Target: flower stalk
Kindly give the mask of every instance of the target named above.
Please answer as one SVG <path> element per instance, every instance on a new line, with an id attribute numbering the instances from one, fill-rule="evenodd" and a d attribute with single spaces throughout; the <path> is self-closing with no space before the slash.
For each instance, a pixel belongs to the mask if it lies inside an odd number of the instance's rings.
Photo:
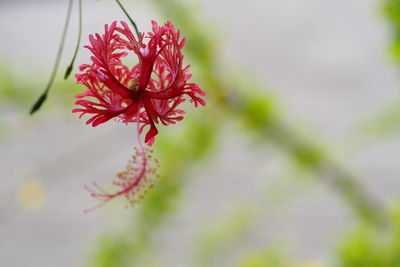
<path id="1" fill-rule="evenodd" d="M 127 11 L 119 0 L 116 0 L 117 3 L 127 17 L 130 22 L 132 25 L 135 31 L 137 38 L 140 38 L 140 34 L 138 28 L 136 24 Z"/>
<path id="2" fill-rule="evenodd" d="M 77 56 L 80 45 L 81 38 L 82 32 L 82 0 L 78 0 L 79 2 L 79 20 L 78 37 L 76 46 L 73 57 L 70 64 L 69 64 L 64 75 L 64 79 L 68 79 L 69 76 L 73 69 L 73 67 L 75 60 Z"/>
<path id="3" fill-rule="evenodd" d="M 52 72 L 48 82 L 44 90 L 37 100 L 35 102 L 31 108 L 30 113 L 31 115 L 38 111 L 41 107 L 47 98 L 48 94 L 48 93 L 54 82 L 55 76 L 56 76 L 63 50 L 66 37 L 69 24 L 70 20 L 73 3 L 73 0 L 69 0 L 68 8 L 66 17 L 62 33 L 60 44 L 57 53 L 56 58 Z"/>

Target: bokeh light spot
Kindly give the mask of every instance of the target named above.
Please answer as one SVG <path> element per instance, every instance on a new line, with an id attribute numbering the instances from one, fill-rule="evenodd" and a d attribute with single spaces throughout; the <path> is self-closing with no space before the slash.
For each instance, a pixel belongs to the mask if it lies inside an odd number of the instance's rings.
<path id="1" fill-rule="evenodd" d="M 18 187 L 17 200 L 18 198 L 18 204 L 24 209 L 32 212 L 41 209 L 44 203 L 45 197 L 45 190 L 43 185 L 41 181 L 37 179 L 27 179 L 22 181 Z"/>

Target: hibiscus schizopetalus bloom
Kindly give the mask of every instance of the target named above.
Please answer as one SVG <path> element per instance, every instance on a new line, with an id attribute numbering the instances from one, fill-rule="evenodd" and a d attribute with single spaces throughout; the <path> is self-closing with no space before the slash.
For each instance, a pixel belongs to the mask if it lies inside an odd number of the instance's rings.
<path id="1" fill-rule="evenodd" d="M 205 101 L 200 97 L 206 95 L 197 84 L 188 82 L 192 75 L 188 73 L 189 66 L 183 66 L 183 58 L 182 49 L 185 43 L 185 38 L 181 39 L 179 31 L 176 31 L 172 23 L 168 22 L 161 26 L 152 20 L 152 31 L 146 34 L 139 32 L 137 39 L 124 21 L 119 27 L 115 21 L 110 25 L 106 25 L 104 34 L 89 35 L 90 45 L 86 46 L 92 53 L 91 64 L 84 64 L 80 66 L 81 73 L 76 75 L 77 81 L 87 87 L 87 91 L 77 96 L 76 104 L 81 107 L 73 109 L 73 112 L 81 113 L 80 117 L 86 114 L 92 115 L 86 123 L 96 126 L 114 118 L 125 123 L 136 123 L 140 147 L 129 162 L 126 171 L 118 174 L 114 185 L 119 188 L 115 193 L 109 193 L 94 182 L 92 187 L 85 187 L 94 197 L 102 202 L 98 207 L 119 196 L 125 196 L 131 204 L 135 204 L 142 199 L 147 190 L 154 186 L 152 178 L 156 176 L 158 162 L 152 158 L 151 151 L 143 147 L 140 142 L 140 135 L 144 128 L 149 126 L 144 141 L 151 146 L 158 132 L 156 126 L 160 122 L 164 125 L 173 124 L 183 119 L 184 111 L 178 108 L 181 103 L 187 100 L 194 103 L 195 107 L 199 105 L 205 105 Z M 138 56 L 138 63 L 130 68 L 121 61 L 130 51 Z"/>
<path id="2" fill-rule="evenodd" d="M 152 20 L 152 31 L 147 33 L 140 33 L 137 39 L 126 23 L 121 21 L 121 27 L 115 21 L 110 25 L 106 25 L 104 34 L 89 35 L 90 45 L 86 46 L 92 53 L 92 64 L 85 64 L 80 66 L 81 74 L 76 75 L 78 83 L 85 85 L 88 89 L 85 93 L 75 96 L 80 99 L 75 102 L 81 107 L 73 109 L 73 112 L 81 113 L 80 117 L 88 113 L 92 116 L 87 120 L 87 124 L 94 126 L 104 123 L 113 118 L 117 119 L 125 123 L 136 123 L 140 124 L 138 135 L 142 132 L 145 126 L 149 126 L 145 138 L 145 142 L 150 145 L 154 142 L 154 138 L 158 132 L 156 125 L 160 122 L 164 125 L 173 124 L 183 119 L 184 111 L 178 108 L 181 103 L 187 100 L 192 101 L 197 108 L 198 104 L 205 106 L 205 101 L 200 97 L 206 95 L 197 84 L 188 82 L 192 75 L 188 73 L 189 66 L 184 67 L 182 49 L 185 43 L 185 38 L 181 39 L 180 32 L 176 31 L 172 23 L 168 22 L 161 26 L 156 22 Z M 121 59 L 131 51 L 138 56 L 138 63 L 132 67 L 125 66 Z"/>

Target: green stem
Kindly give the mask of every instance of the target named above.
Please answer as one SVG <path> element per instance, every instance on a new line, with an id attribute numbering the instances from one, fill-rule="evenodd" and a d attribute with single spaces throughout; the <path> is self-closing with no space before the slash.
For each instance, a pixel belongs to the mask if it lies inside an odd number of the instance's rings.
<path id="1" fill-rule="evenodd" d="M 73 68 L 74 63 L 77 56 L 80 45 L 81 38 L 82 32 L 82 0 L 79 0 L 79 23 L 78 38 L 77 43 L 73 57 L 70 64 L 67 69 L 64 76 L 64 79 L 67 79 L 69 76 Z"/>
<path id="2" fill-rule="evenodd" d="M 138 38 L 140 38 L 140 34 L 139 32 L 136 24 L 130 16 L 124 7 L 119 0 L 116 0 L 116 1 L 122 10 L 128 18 L 130 21 L 130 22 L 133 26 L 135 31 Z"/>
<path id="3" fill-rule="evenodd" d="M 68 9 L 64 26 L 63 30 L 60 44 L 58 49 L 56 58 L 52 73 L 46 87 L 40 96 L 35 102 L 32 107 L 30 111 L 30 114 L 32 114 L 39 110 L 42 105 L 45 101 L 47 97 L 47 95 L 54 81 L 59 65 L 67 33 L 69 23 L 71 15 L 72 6 L 73 4 L 73 0 L 69 0 Z"/>

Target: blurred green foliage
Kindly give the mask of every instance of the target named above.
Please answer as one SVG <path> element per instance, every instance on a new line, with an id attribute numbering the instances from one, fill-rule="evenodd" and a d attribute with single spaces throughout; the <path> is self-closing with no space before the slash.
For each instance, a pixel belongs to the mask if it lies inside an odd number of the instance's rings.
<path id="1" fill-rule="evenodd" d="M 400 128 L 400 98 L 395 96 L 392 100 L 372 114 L 368 114 L 366 119 L 361 124 L 361 129 L 371 137 L 379 137 L 383 135 L 398 135 Z M 382 13 L 387 22 L 390 32 L 389 54 L 395 65 L 400 65 L 400 0 L 382 0 Z"/>
<path id="2" fill-rule="evenodd" d="M 290 267 L 294 265 L 286 254 L 277 247 L 266 247 L 266 248 L 259 250 L 252 251 L 245 256 L 234 266 L 241 267 Z"/>
<path id="3" fill-rule="evenodd" d="M 373 225 L 363 223 L 354 230 L 347 234 L 343 243 L 340 247 L 338 252 L 339 256 L 338 265 L 340 267 L 400 267 L 400 206 L 398 206 L 390 212 L 390 219 L 388 223 L 385 227 L 379 228 Z"/>
<path id="4" fill-rule="evenodd" d="M 176 0 L 152 0 L 153 5 L 166 17 L 174 22 L 188 40 L 185 51 L 192 62 L 195 73 L 194 78 L 207 93 L 207 107 L 188 114 L 184 122 L 174 129 L 162 130 L 155 147 L 158 158 L 161 164 L 160 179 L 155 189 L 149 193 L 141 205 L 137 206 L 125 226 L 105 233 L 98 238 L 87 263 L 93 267 L 163 266 L 158 260 L 154 244 L 156 235 L 179 207 L 180 199 L 184 184 L 193 172 L 200 171 L 202 166 L 207 164 L 218 145 L 219 134 L 226 125 L 238 122 L 245 137 L 258 143 L 276 146 L 298 166 L 312 175 L 316 181 L 321 181 L 332 187 L 348 203 L 349 209 L 360 218 L 360 226 L 345 237 L 337 252 L 337 267 L 400 267 L 400 208 L 395 209 L 387 214 L 363 189 L 357 182 L 353 174 L 331 158 L 328 146 L 321 144 L 318 140 L 301 135 L 294 126 L 288 124 L 282 119 L 276 99 L 266 92 L 265 88 L 246 73 L 241 70 L 242 75 L 228 75 L 236 71 L 226 67 L 219 55 L 215 34 L 187 2 Z M 259 214 L 250 206 L 239 205 L 217 222 L 213 221 L 202 229 L 194 242 L 193 256 L 194 266 L 201 267 L 214 266 L 221 254 L 238 244 L 253 226 Z M 0 70 L 0 89 L 1 101 L 14 104 L 22 108 L 27 109 L 38 92 L 32 85 L 24 84 L 6 68 Z M 290 267 L 295 266 L 289 256 L 272 244 L 267 247 L 263 246 L 239 255 L 236 267 Z M 393 53 L 400 62 L 400 0 L 385 0 L 384 11 L 391 24 L 394 34 Z M 46 103 L 52 106 L 72 105 L 76 87 L 71 83 L 57 82 L 51 96 L 53 100 Z M 399 109 L 395 108 L 378 119 L 383 129 L 387 125 L 400 124 Z"/>
<path id="5" fill-rule="evenodd" d="M 52 114 L 59 112 L 65 113 L 66 109 L 72 109 L 75 99 L 74 97 L 80 90 L 78 85 L 69 81 L 59 80 L 54 84 L 54 90 L 50 94 L 51 101 L 48 101 L 45 105 L 42 111 L 44 116 L 34 116 L 34 118 L 29 116 L 29 109 L 33 102 L 40 92 L 43 81 L 44 73 L 31 71 L 28 74 L 24 72 L 22 74 L 13 70 L 11 66 L 3 62 L 0 62 L 0 114 L 0 141 L 5 141 L 9 137 L 13 130 L 13 127 L 19 127 L 11 123 L 11 119 L 15 119 L 18 118 L 24 120 L 40 120 Z"/>
<path id="6" fill-rule="evenodd" d="M 215 147 L 217 134 L 225 123 L 237 121 L 242 125 L 247 138 L 256 139 L 260 142 L 271 143 L 278 147 L 300 166 L 338 191 L 347 202 L 352 210 L 362 219 L 373 225 L 380 225 L 382 218 L 379 209 L 356 182 L 353 176 L 330 158 L 329 151 L 313 139 L 302 136 L 292 127 L 285 124 L 276 106 L 276 100 L 266 93 L 264 88 L 247 75 L 227 76 L 227 72 L 234 71 L 226 68 L 219 55 L 215 35 L 212 31 L 186 2 L 175 0 L 153 0 L 154 6 L 160 10 L 162 14 L 177 25 L 188 40 L 185 50 L 195 71 L 194 77 L 207 93 L 207 107 L 203 110 L 196 110 L 196 114 L 186 118 L 180 128 L 171 135 L 166 131 L 160 135 L 157 145 L 157 152 L 162 165 L 160 182 L 157 187 L 142 204 L 137 215 L 132 217 L 132 227 L 127 231 L 123 230 L 117 235 L 119 244 L 110 247 L 106 242 L 99 241 L 90 264 L 94 267 L 109 267 L 140 266 L 141 259 L 145 254 L 156 255 L 156 251 L 152 252 L 152 241 L 165 221 L 171 216 L 178 205 L 183 184 L 195 165 Z M 214 266 L 217 257 L 226 250 L 228 245 L 237 242 L 251 224 L 253 215 L 238 209 L 233 214 L 232 224 L 218 223 L 207 229 L 196 242 L 194 266 Z M 273 250 L 267 250 L 251 253 L 241 261 L 240 266 L 269 266 L 273 267 L 288 266 L 290 261 Z M 105 241 L 110 240 L 105 234 Z M 248 91 L 249 86 L 253 91 Z M 182 140 L 187 140 L 183 145 Z M 116 252 L 115 247 L 120 248 Z"/>
<path id="7" fill-rule="evenodd" d="M 398 0 L 384 0 L 383 3 L 383 12 L 390 24 L 389 25 L 391 29 L 392 33 L 392 38 L 391 51 L 396 61 L 400 61 L 400 1 Z"/>
<path id="8" fill-rule="evenodd" d="M 264 193 L 264 198 L 248 200 L 238 203 L 234 203 L 228 211 L 222 214 L 216 219 L 211 220 L 196 231 L 196 235 L 193 241 L 193 266 L 197 267 L 210 266 L 220 266 L 229 261 L 240 267 L 260 266 L 267 267 L 291 266 L 291 259 L 287 253 L 277 243 L 272 240 L 269 241 L 269 246 L 261 249 L 259 247 L 249 248 L 243 246 L 243 241 L 256 230 L 262 221 L 271 219 L 276 212 L 286 204 L 297 199 L 298 195 L 294 194 L 300 190 L 305 194 L 310 187 L 310 183 L 305 183 L 299 184 L 299 180 L 287 179 L 287 177 L 279 177 L 282 178 L 273 183 L 269 184 Z M 234 254 L 237 250 L 240 254 Z M 290 173 L 288 177 L 293 177 Z"/>
<path id="9" fill-rule="evenodd" d="M 130 225 L 130 229 L 123 229 L 118 233 L 106 234 L 100 238 L 94 253 L 90 261 L 91 266 L 99 267 L 140 266 L 140 260 L 151 247 L 151 241 L 157 230 L 173 212 L 176 207 L 177 198 L 180 194 L 184 179 L 189 173 L 192 165 L 206 156 L 214 146 L 218 116 L 205 115 L 204 112 L 210 112 L 212 111 L 199 111 L 195 114 L 189 114 L 186 123 L 183 129 L 176 131 L 166 132 L 160 135 L 157 141 L 157 157 L 161 163 L 160 176 L 162 177 L 157 185 L 147 196 L 138 209 L 138 214 L 131 219 L 135 222 Z M 190 141 L 182 143 L 182 140 L 190 140 Z M 205 118 L 211 118 L 205 122 Z"/>
<path id="10" fill-rule="evenodd" d="M 213 222 L 203 230 L 199 230 L 197 239 L 195 241 L 195 261 L 194 266 L 200 267 L 205 266 L 215 266 L 215 263 L 220 255 L 228 251 L 232 244 L 237 244 L 249 229 L 254 225 L 255 215 L 254 208 L 248 205 L 242 205 L 235 208 L 226 215 L 219 219 L 219 221 Z"/>
<path id="11" fill-rule="evenodd" d="M 373 137 L 387 136 L 390 135 L 397 136 L 400 130 L 400 100 L 396 100 L 386 105 L 379 111 L 375 114 L 371 115 L 361 123 L 361 128 L 368 136 Z"/>
<path id="12" fill-rule="evenodd" d="M 3 62 L 3 65 L 0 65 L 0 94 L 1 98 L 0 101 L 4 104 L 11 104 L 20 106 L 25 107 L 29 105 L 31 101 L 31 99 L 35 96 L 35 92 L 33 87 L 26 85 L 28 84 L 21 83 L 21 77 L 17 77 L 17 76 L 10 68 L 5 66 Z"/>
<path id="13" fill-rule="evenodd" d="M 10 66 L 7 67 L 4 62 L 0 62 L 0 102 L 3 105 L 15 106 L 19 108 L 28 110 L 33 101 L 41 91 L 40 85 L 43 81 L 44 73 L 31 73 L 30 76 L 18 74 L 12 70 Z M 74 102 L 74 97 L 80 90 L 79 86 L 73 82 L 69 81 L 59 80 L 54 84 L 54 94 L 49 95 L 54 99 L 45 105 L 49 105 L 48 111 L 49 110 L 53 111 L 58 109 L 71 108 Z"/>

